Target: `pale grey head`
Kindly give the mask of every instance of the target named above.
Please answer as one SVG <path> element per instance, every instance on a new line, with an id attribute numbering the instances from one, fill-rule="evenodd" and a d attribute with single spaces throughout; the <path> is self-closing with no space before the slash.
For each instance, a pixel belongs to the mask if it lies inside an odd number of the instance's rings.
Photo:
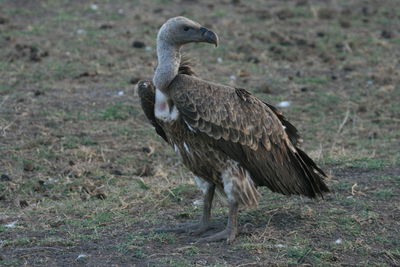
<path id="1" fill-rule="evenodd" d="M 157 38 L 157 42 L 164 42 L 173 45 L 180 46 L 188 43 L 195 42 L 204 42 L 213 44 L 218 45 L 218 36 L 212 31 L 204 27 L 198 23 L 187 18 L 180 16 L 169 19 L 165 22 L 160 29 Z"/>
<path id="2" fill-rule="evenodd" d="M 157 50 L 158 64 L 153 79 L 156 88 L 162 91 L 167 91 L 169 83 L 178 75 L 178 71 L 181 59 L 180 53 L 180 49 L 183 45 L 194 42 L 204 42 L 213 44 L 217 46 L 219 40 L 217 34 L 196 22 L 184 17 L 180 16 L 169 19 L 165 22 L 160 29 L 157 36 Z"/>

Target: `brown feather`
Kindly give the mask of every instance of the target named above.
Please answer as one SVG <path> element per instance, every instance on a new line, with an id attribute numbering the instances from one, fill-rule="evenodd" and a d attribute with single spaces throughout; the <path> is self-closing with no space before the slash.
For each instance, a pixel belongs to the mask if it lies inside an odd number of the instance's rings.
<path id="1" fill-rule="evenodd" d="M 196 78 L 183 75 L 178 75 L 170 85 L 170 96 L 181 113 L 183 119 L 192 127 L 205 134 L 202 138 L 208 142 L 212 142 L 216 149 L 222 151 L 232 159 L 236 161 L 248 171 L 257 186 L 268 186 L 272 191 L 284 194 L 301 194 L 313 198 L 329 190 L 323 181 L 326 176 L 306 154 L 296 147 L 299 137 L 297 130 L 276 108 L 257 99 L 244 89 L 219 85 Z M 197 117 L 192 113 L 197 113 Z"/>

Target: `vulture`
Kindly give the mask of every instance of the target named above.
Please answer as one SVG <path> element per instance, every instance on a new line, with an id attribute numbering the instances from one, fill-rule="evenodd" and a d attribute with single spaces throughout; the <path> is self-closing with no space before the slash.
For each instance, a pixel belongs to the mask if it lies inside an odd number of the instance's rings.
<path id="1" fill-rule="evenodd" d="M 159 135 L 181 156 L 183 163 L 194 175 L 194 179 L 204 195 L 204 205 L 200 222 L 193 225 L 189 224 L 170 229 L 164 227 L 164 231 L 188 232 L 199 235 L 203 234 L 210 229 L 210 220 L 213 197 L 216 190 L 226 197 L 229 208 L 228 222 L 224 230 L 215 234 L 203 237 L 201 241 L 209 242 L 221 240 L 226 240 L 230 244 L 238 234 L 238 206 L 249 208 L 257 206 L 260 198 L 258 186 L 265 186 L 274 192 L 286 195 L 296 194 L 314 198 L 330 191 L 324 181 L 326 175 L 305 152 L 298 147 L 300 139 L 297 129 L 273 106 L 257 98 L 245 89 L 228 86 L 204 80 L 196 76 L 187 60 L 182 59 L 181 47 L 189 43 L 202 42 L 218 45 L 218 38 L 217 34 L 196 22 L 184 17 L 175 17 L 166 21 L 161 27 L 157 36 L 157 54 L 158 62 L 152 81 L 139 81 L 138 92 L 143 111 Z"/>

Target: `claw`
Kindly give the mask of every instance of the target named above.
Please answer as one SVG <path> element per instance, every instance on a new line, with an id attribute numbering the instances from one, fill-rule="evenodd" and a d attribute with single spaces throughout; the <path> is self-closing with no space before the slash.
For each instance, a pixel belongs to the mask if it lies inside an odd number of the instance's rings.
<path id="1" fill-rule="evenodd" d="M 235 231 L 236 230 L 227 228 L 222 231 L 210 236 L 201 238 L 195 243 L 202 243 L 215 242 L 223 240 L 226 240 L 228 244 L 230 244 L 235 240 L 237 232 Z"/>

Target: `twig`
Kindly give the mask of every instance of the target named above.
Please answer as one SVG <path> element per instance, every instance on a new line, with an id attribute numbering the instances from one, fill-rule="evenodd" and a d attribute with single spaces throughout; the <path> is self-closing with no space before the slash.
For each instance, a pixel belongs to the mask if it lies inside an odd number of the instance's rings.
<path id="1" fill-rule="evenodd" d="M 13 124 L 14 124 L 15 121 L 13 121 L 4 127 L 2 129 L 3 134 L 1 135 L 5 136 L 6 134 L 6 130 Z"/>
<path id="2" fill-rule="evenodd" d="M 356 183 L 351 187 L 351 194 L 354 196 L 356 192 L 355 188 L 359 185 Z"/>
<path id="3" fill-rule="evenodd" d="M 8 95 L 6 96 L 5 96 L 0 104 L 0 109 L 1 107 L 5 102 L 5 100 L 6 102 L 9 97 Z"/>
<path id="4" fill-rule="evenodd" d="M 336 145 L 336 141 L 338 138 L 340 134 L 340 133 L 342 130 L 348 119 L 350 114 L 350 110 L 348 109 L 346 112 L 345 116 L 336 133 L 335 136 L 333 143 L 331 147 L 331 151 L 330 151 L 332 155 L 333 150 Z"/>
<path id="5" fill-rule="evenodd" d="M 347 110 L 344 118 L 338 129 L 337 133 L 336 133 L 338 136 L 346 123 L 349 117 L 350 111 L 351 110 Z"/>

